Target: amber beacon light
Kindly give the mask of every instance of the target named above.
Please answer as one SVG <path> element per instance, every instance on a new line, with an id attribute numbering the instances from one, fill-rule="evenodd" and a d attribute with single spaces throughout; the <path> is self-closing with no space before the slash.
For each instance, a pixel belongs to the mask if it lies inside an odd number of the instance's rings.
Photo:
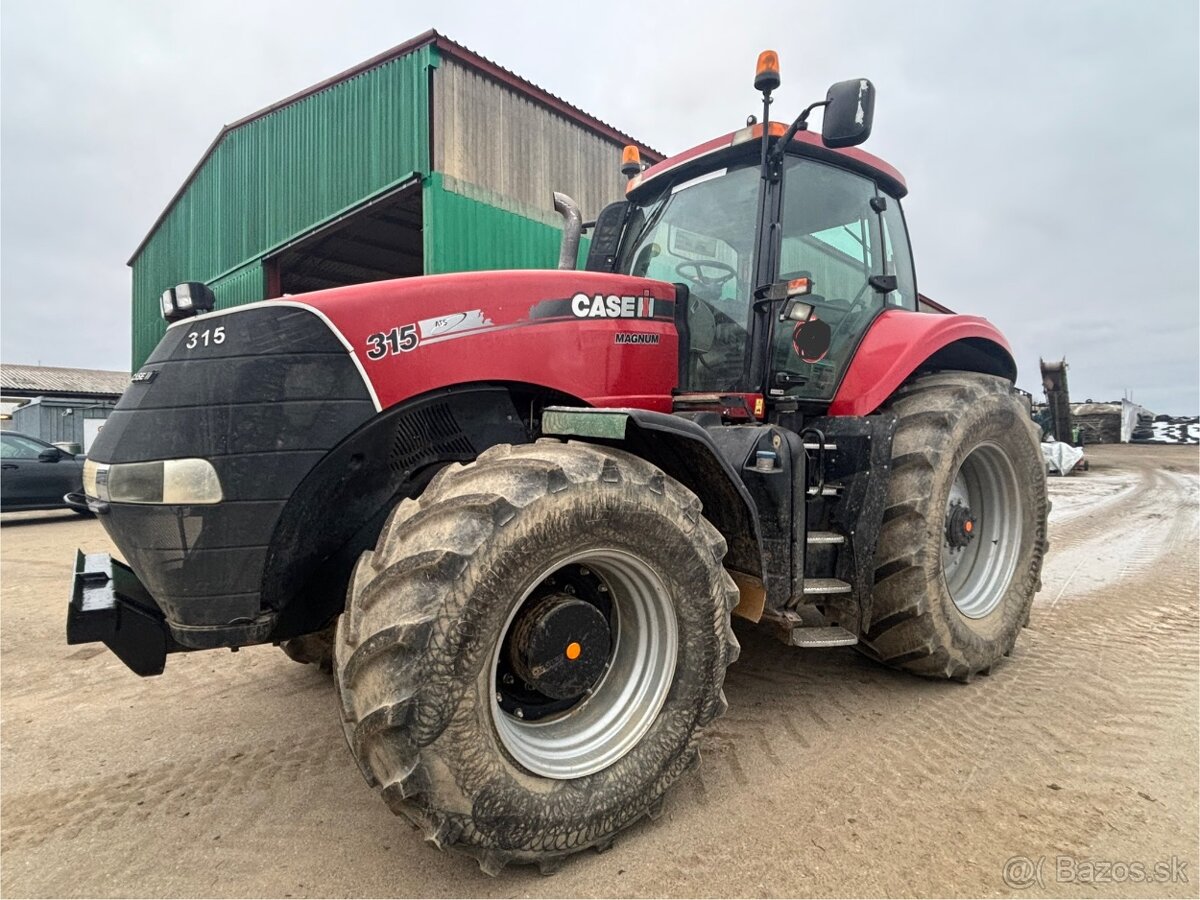
<path id="1" fill-rule="evenodd" d="M 759 55 L 756 68 L 756 74 L 754 84 L 755 90 L 769 92 L 778 88 L 781 83 L 778 53 L 772 50 L 764 50 Z"/>
<path id="2" fill-rule="evenodd" d="M 641 172 L 641 166 L 640 153 L 638 147 L 634 145 L 626 145 L 623 150 L 621 168 L 621 172 L 628 177 L 633 177 Z"/>

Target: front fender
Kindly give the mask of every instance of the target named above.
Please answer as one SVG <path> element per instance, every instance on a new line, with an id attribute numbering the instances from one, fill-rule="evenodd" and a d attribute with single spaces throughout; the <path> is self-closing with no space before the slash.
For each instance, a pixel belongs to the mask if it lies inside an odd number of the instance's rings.
<path id="1" fill-rule="evenodd" d="M 887 310 L 878 316 L 862 340 L 830 405 L 829 414 L 836 416 L 863 416 L 875 411 L 904 381 L 920 368 L 945 368 L 996 375 L 1015 381 L 1017 370 L 1010 346 L 998 329 L 984 318 L 964 315 L 936 315 L 898 310 Z"/>
<path id="2" fill-rule="evenodd" d="M 680 416 L 636 409 L 586 409 L 563 407 L 546 407 L 541 423 L 543 435 L 592 441 L 620 446 L 649 461 L 696 494 L 701 501 L 705 515 L 728 542 L 727 565 L 749 575 L 766 577 L 757 507 L 739 474 L 714 443 L 708 431 L 694 422 Z"/>

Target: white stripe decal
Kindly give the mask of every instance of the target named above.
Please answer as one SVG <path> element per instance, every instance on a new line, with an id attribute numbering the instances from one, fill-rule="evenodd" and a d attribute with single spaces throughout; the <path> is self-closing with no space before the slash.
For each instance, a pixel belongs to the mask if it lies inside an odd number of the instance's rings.
<path id="1" fill-rule="evenodd" d="M 378 413 L 382 408 L 373 385 L 353 347 L 343 334 L 322 311 L 306 303 L 289 299 L 271 299 L 247 304 L 223 310 L 218 310 L 180 320 L 168 325 L 168 329 L 215 317 L 237 313 L 259 308 L 283 306 L 304 309 L 318 316 L 343 345 L 359 373 L 367 389 L 375 409 Z"/>

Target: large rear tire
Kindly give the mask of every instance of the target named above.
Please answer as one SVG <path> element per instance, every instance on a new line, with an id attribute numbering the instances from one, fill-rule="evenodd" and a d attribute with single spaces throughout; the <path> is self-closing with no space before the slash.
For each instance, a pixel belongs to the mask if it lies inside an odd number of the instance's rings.
<path id="1" fill-rule="evenodd" d="M 615 449 L 545 440 L 531 445 L 493 447 L 472 463 L 444 468 L 419 499 L 402 501 L 386 524 L 375 549 L 359 559 L 337 635 L 335 673 L 348 743 L 369 783 L 379 786 L 388 805 L 422 829 L 428 842 L 473 854 L 485 871 L 495 873 L 508 862 L 536 863 L 544 869 L 584 847 L 608 845 L 617 832 L 655 810 L 668 786 L 698 761 L 697 734 L 726 707 L 722 689 L 726 668 L 739 653 L 728 617 L 739 595 L 722 564 L 726 542 L 705 519 L 696 496 L 644 460 Z M 548 635 L 564 645 L 542 664 L 514 671 L 510 663 Z M 586 690 L 569 678 L 572 664 L 593 664 Z M 587 638 L 554 631 L 565 620 L 591 629 Z M 538 678 L 559 678 L 547 691 L 569 696 L 545 696 Z"/>
<path id="2" fill-rule="evenodd" d="M 1027 625 L 1047 544 L 1047 498 L 1044 467 L 1035 426 L 1022 407 L 1009 382 L 996 377 L 972 373 L 948 372 L 918 378 L 895 394 L 888 407 L 898 415 L 887 504 L 877 549 L 871 621 L 863 640 L 865 651 L 886 664 L 925 676 L 969 680 L 1011 652 L 1022 627 Z"/>

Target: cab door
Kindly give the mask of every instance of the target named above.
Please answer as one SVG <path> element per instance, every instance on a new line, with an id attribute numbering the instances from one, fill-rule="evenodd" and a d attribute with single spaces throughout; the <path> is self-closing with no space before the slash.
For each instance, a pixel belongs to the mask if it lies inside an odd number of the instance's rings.
<path id="1" fill-rule="evenodd" d="M 779 254 L 778 281 L 807 277 L 813 287 L 801 311 L 811 311 L 806 319 L 774 322 L 768 395 L 775 399 L 829 402 L 857 345 L 878 314 L 888 308 L 916 310 L 916 291 L 899 201 L 880 192 L 872 179 L 813 160 L 793 158 L 787 162 L 784 174 Z M 877 276 L 893 276 L 895 287 L 889 292 Z"/>

